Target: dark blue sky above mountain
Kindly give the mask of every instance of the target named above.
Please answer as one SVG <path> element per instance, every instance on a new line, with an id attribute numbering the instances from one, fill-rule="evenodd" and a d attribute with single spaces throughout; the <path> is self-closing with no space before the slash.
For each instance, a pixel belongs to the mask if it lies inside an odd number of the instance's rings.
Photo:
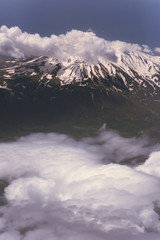
<path id="1" fill-rule="evenodd" d="M 38 33 L 42 36 L 48 36 L 52 34 L 60 34 L 75 29 L 86 31 L 87 29 L 91 29 L 96 32 L 97 35 L 108 40 L 119 40 L 134 43 L 143 44 L 147 44 L 152 47 L 160 47 L 160 0 L 79 0 L 5 0 L 0 0 L 0 25 L 5 25 L 9 27 L 14 26 L 19 26 L 22 30 L 31 33 Z"/>

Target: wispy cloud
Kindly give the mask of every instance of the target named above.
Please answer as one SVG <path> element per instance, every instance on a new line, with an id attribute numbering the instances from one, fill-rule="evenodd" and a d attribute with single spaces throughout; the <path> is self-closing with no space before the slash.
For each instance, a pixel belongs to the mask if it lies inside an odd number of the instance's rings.
<path id="1" fill-rule="evenodd" d="M 159 49 L 158 47 L 154 49 L 156 53 L 160 54 L 160 47 Z"/>

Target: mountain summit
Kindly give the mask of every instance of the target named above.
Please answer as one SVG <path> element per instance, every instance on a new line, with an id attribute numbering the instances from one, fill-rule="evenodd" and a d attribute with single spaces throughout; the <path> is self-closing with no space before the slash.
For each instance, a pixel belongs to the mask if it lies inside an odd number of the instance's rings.
<path id="1" fill-rule="evenodd" d="M 40 89 L 45 88 L 57 88 L 61 89 L 65 86 L 73 85 L 74 86 L 89 87 L 106 91 L 106 93 L 112 92 L 127 93 L 134 96 L 140 93 L 145 97 L 150 97 L 159 100 L 160 82 L 160 57 L 151 55 L 140 51 L 132 51 L 130 52 L 121 52 L 115 61 L 109 60 L 101 57 L 97 59 L 95 64 L 91 64 L 82 59 L 76 59 L 71 56 L 68 60 L 60 61 L 52 57 L 48 57 L 42 56 L 30 59 L 26 58 L 18 60 L 1 60 L 0 79 L 0 89 L 6 90 L 12 95 L 18 94 L 19 98 L 24 96 L 26 87 L 33 87 L 36 92 Z"/>
<path id="2" fill-rule="evenodd" d="M 93 89 L 97 91 L 102 90 L 106 95 L 115 94 L 131 98 L 135 97 L 143 101 L 143 99 L 153 99 L 159 102 L 160 76 L 160 56 L 154 56 L 160 49 L 156 48 L 153 52 L 147 45 L 132 44 L 119 41 L 110 41 L 97 37 L 95 33 L 91 32 L 85 32 L 74 30 L 58 36 L 52 35 L 49 37 L 42 37 L 38 34 L 30 34 L 22 31 L 17 27 L 8 28 L 5 26 L 0 27 L 0 36 L 3 40 L 0 47 L 0 54 L 13 58 L 4 61 L 3 57 L 0 62 L 0 92 L 7 92 L 12 99 L 34 99 L 43 98 L 43 95 L 48 96 L 48 101 L 56 98 L 54 90 L 60 90 L 72 88 L 71 92 L 78 86 L 80 91 L 82 87 L 93 92 Z M 29 56 L 37 56 L 32 58 Z M 94 94 L 92 92 L 92 100 Z"/>
<path id="3" fill-rule="evenodd" d="M 0 111 L 7 115 L 11 113 L 10 118 L 16 115 L 20 117 L 28 114 L 39 116 L 46 116 L 50 119 L 51 113 L 54 117 L 60 115 L 67 116 L 71 116 L 75 115 L 77 119 L 81 118 L 90 119 L 97 123 L 106 123 L 114 129 L 124 128 L 126 132 L 130 131 L 131 125 L 136 126 L 137 131 L 148 130 L 159 122 L 160 114 L 160 57 L 140 50 L 130 51 L 119 51 L 119 54 L 116 53 L 116 58 L 101 57 L 97 57 L 94 63 L 81 58 L 76 58 L 72 56 L 65 60 L 47 56 L 43 56 L 28 58 L 21 58 L 19 59 L 7 57 L 1 57 L 0 62 Z"/>

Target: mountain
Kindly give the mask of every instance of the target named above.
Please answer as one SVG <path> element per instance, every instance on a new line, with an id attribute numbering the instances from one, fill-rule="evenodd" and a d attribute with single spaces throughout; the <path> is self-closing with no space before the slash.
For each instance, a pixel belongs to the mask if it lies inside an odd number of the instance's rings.
<path id="1" fill-rule="evenodd" d="M 66 61 L 60 61 L 51 57 L 45 57 L 43 56 L 31 59 L 9 60 L 6 61 L 2 60 L 0 62 L 1 66 L 0 73 L 0 88 L 3 89 L 14 92 L 20 85 L 21 89 L 21 95 L 23 95 L 23 90 L 30 84 L 36 84 L 37 89 L 43 85 L 44 87 L 53 88 L 57 85 L 61 87 L 71 85 L 86 86 L 99 87 L 105 89 L 107 92 L 112 91 L 119 92 L 128 91 L 132 96 L 140 92 L 145 96 L 151 96 L 158 100 L 158 95 L 160 87 L 160 57 L 138 51 L 130 52 L 121 52 L 116 61 L 105 60 L 101 58 L 97 60 L 95 64 L 90 64 L 82 59 L 75 59 L 71 57 Z"/>
<path id="2" fill-rule="evenodd" d="M 116 60 L 107 60 L 103 58 L 99 58 L 92 64 L 82 59 L 70 57 L 69 59 L 59 60 L 52 57 L 48 57 L 44 56 L 20 59 L 6 58 L 1 57 L 0 62 L 0 105 L 4 112 L 4 106 L 11 108 L 16 105 L 28 107 L 29 109 L 34 106 L 40 110 L 46 108 L 46 106 L 51 105 L 54 112 L 75 113 L 86 115 L 90 110 L 102 119 L 106 119 L 108 115 L 117 115 L 116 119 L 125 117 L 130 120 L 140 118 L 147 119 L 151 117 L 159 119 L 160 113 L 159 109 L 160 99 L 160 57 L 152 54 L 146 53 L 140 51 L 120 52 Z M 108 121 L 113 122 L 111 116 Z"/>

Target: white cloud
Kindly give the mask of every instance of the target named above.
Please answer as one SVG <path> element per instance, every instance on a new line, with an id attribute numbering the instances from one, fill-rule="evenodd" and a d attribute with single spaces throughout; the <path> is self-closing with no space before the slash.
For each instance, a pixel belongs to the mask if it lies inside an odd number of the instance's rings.
<path id="1" fill-rule="evenodd" d="M 154 201 L 159 207 L 160 191 L 159 193 L 160 176 L 157 172 L 153 171 L 159 164 L 159 151 L 156 156 L 151 155 L 153 159 L 150 163 L 152 171 L 148 173 L 145 167 L 150 158 L 144 164 L 136 168 L 118 164 L 125 159 L 136 157 L 142 154 L 148 154 L 160 146 L 148 147 L 147 140 L 134 138 L 126 139 L 113 132 L 108 132 L 102 131 L 98 137 L 94 138 L 86 138 L 79 141 L 74 140 L 65 135 L 51 134 L 36 134 L 21 138 L 15 142 L 0 144 L 0 178 L 8 180 L 10 184 L 5 189 L 5 196 L 7 200 L 7 205 L 0 207 L 0 239 L 15 240 L 50 240 L 54 239 L 79 240 L 104 240 L 108 239 L 113 240 L 117 238 L 120 240 L 144 240 L 148 239 L 157 240 L 160 233 L 160 227 L 159 216 L 154 210 Z M 115 160 L 115 164 L 111 163 Z"/>
<path id="2" fill-rule="evenodd" d="M 160 54 L 160 47 L 159 49 L 158 47 L 154 49 L 155 52 L 159 54 Z"/>
<path id="3" fill-rule="evenodd" d="M 160 155 L 159 152 L 153 152 L 150 156 L 148 160 L 142 165 L 138 166 L 137 169 L 146 173 L 152 175 L 156 176 L 160 178 L 160 163 L 159 159 Z"/>
<path id="4" fill-rule="evenodd" d="M 0 235 L 0 239 L 3 240 L 21 240 L 21 237 L 18 232 L 14 231 L 10 231 L 6 233 L 1 233 Z"/>
<path id="5" fill-rule="evenodd" d="M 52 35 L 49 37 L 42 37 L 38 34 L 30 34 L 26 32 L 22 32 L 18 27 L 7 28 L 5 25 L 0 28 L 0 53 L 7 56 L 11 56 L 19 58 L 26 56 L 38 56 L 42 55 L 47 56 L 51 56 L 60 59 L 68 60 L 71 56 L 74 58 L 83 59 L 90 63 L 95 63 L 99 57 L 114 61 L 116 61 L 119 55 L 119 52 L 132 51 L 140 51 L 149 52 L 149 47 L 145 45 L 143 48 L 137 44 L 131 44 L 123 42 L 117 41 L 110 42 L 96 36 L 95 32 L 88 31 L 84 32 L 76 30 L 68 31 L 64 36 L 63 34 L 58 36 Z"/>
<path id="6" fill-rule="evenodd" d="M 143 49 L 143 51 L 146 53 L 150 53 L 148 54 L 152 53 L 151 54 L 153 53 L 151 49 L 148 45 L 142 45 Z"/>
<path id="7" fill-rule="evenodd" d="M 57 35 L 52 35 L 49 37 L 40 37 L 39 34 L 29 34 L 25 32 L 24 33 L 17 27 L 8 28 L 5 26 L 0 27 L 0 39 L 2 39 L 0 45 L 0 53 L 9 56 L 17 57 L 28 56 L 37 56 L 42 55 L 49 56 L 53 56 L 56 58 L 60 58 L 67 59 L 71 56 L 81 58 L 87 61 L 95 61 L 97 58 L 97 56 L 105 56 L 109 59 L 116 59 L 114 51 L 105 40 L 99 38 L 92 32 L 85 32 L 73 30 L 65 35 L 55 36 Z"/>

